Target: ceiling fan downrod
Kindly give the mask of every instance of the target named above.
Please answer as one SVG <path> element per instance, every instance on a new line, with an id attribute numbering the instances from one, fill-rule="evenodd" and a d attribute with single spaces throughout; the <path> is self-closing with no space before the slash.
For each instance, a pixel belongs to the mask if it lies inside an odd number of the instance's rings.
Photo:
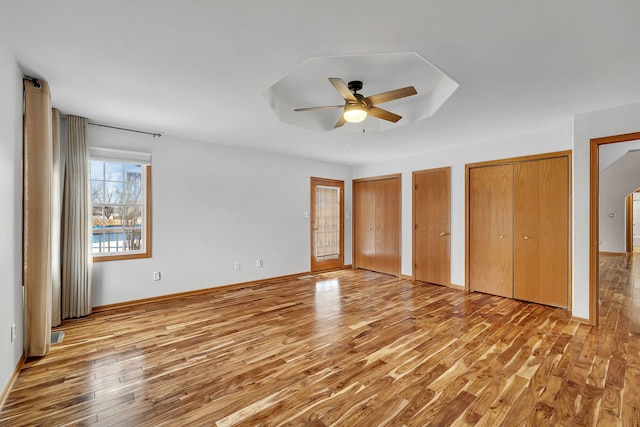
<path id="1" fill-rule="evenodd" d="M 363 86 L 363 82 L 362 81 L 354 80 L 356 81 L 351 81 L 348 83 L 348 87 L 351 92 L 355 95 L 357 94 L 357 91 L 362 90 Z"/>

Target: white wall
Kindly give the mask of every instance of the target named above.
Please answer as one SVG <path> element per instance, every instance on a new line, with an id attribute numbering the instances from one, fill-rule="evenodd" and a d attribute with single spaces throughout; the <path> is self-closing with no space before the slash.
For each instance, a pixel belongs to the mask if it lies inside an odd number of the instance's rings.
<path id="1" fill-rule="evenodd" d="M 152 152 L 152 257 L 148 259 L 130 260 L 95 263 L 93 305 L 98 306 L 151 297 L 310 271 L 310 242 L 309 219 L 303 214 L 310 211 L 310 176 L 345 180 L 345 210 L 351 217 L 351 173 L 349 167 L 165 136 L 160 138 L 91 126 L 89 130 L 90 144 L 96 146 Z M 351 218 L 345 220 L 345 264 L 351 264 Z M 152 281 L 153 271 L 160 271 L 162 279 L 157 282 Z M 254 265 L 257 259 L 263 260 L 263 267 L 258 268 Z M 235 261 L 241 261 L 240 271 L 234 270 Z"/>
<path id="2" fill-rule="evenodd" d="M 599 251 L 604 252 L 626 253 L 626 197 L 640 187 L 640 151 L 631 151 L 614 161 L 605 169 L 600 172 L 599 193 Z M 629 144 L 638 145 L 635 142 L 604 145 L 600 147 L 600 154 L 608 154 L 610 146 L 616 150 Z"/>
<path id="3" fill-rule="evenodd" d="M 574 242 L 573 271 L 574 277 L 573 314 L 579 317 L 588 318 L 589 296 L 589 246 L 598 244 L 589 240 L 589 211 L 590 149 L 590 140 L 596 138 L 631 133 L 640 131 L 640 103 L 636 103 L 588 113 L 579 114 L 574 117 L 573 134 L 574 157 L 573 180 L 574 189 L 573 194 L 574 213 L 573 228 Z"/>
<path id="4" fill-rule="evenodd" d="M 402 172 L 402 274 L 412 276 L 412 172 L 421 170 L 451 166 L 451 283 L 459 285 L 465 285 L 465 164 L 549 152 L 571 150 L 571 127 L 569 123 L 562 127 L 485 143 L 432 152 L 422 155 L 381 163 L 355 167 L 353 173 L 353 179 Z"/>
<path id="5" fill-rule="evenodd" d="M 608 144 L 600 147 L 599 154 L 599 170 L 601 172 L 610 166 L 619 159 L 630 151 L 640 150 L 640 140 L 614 144 Z"/>
<path id="6" fill-rule="evenodd" d="M 19 360 L 23 353 L 23 326 L 22 259 L 22 102 L 22 76 L 15 59 L 1 34 L 0 37 L 0 214 L 0 290 L 0 391 L 4 389 Z M 12 343 L 10 339 L 10 328 L 12 323 L 16 324 L 16 340 Z"/>

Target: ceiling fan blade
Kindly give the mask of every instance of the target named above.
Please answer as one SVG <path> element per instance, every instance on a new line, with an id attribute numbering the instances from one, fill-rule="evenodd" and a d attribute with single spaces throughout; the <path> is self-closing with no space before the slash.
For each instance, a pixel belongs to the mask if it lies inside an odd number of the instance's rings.
<path id="1" fill-rule="evenodd" d="M 403 88 L 381 93 L 370 96 L 364 99 L 371 105 L 375 105 L 410 96 L 418 94 L 416 90 L 412 85 L 407 87 Z"/>
<path id="2" fill-rule="evenodd" d="M 403 117 L 383 109 L 376 107 L 370 107 L 368 110 L 368 115 L 375 117 L 395 123 L 399 121 Z"/>
<path id="3" fill-rule="evenodd" d="M 338 128 L 343 126 L 346 122 L 344 115 L 341 115 L 334 128 Z"/>
<path id="4" fill-rule="evenodd" d="M 350 101 L 356 102 L 357 99 L 344 82 L 344 81 L 339 78 L 329 78 L 329 80 L 339 93 L 345 100 Z"/>
<path id="5" fill-rule="evenodd" d="M 344 108 L 344 103 L 343 105 L 325 106 L 316 107 L 298 108 L 293 110 L 297 112 L 304 111 L 310 111 L 323 110 L 340 108 Z"/>

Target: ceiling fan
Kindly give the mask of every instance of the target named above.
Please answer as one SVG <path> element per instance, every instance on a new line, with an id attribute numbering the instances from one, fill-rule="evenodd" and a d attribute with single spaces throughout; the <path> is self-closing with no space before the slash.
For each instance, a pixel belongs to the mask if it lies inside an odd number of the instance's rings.
<path id="1" fill-rule="evenodd" d="M 402 117 L 389 111 L 377 107 L 375 106 L 382 103 L 418 94 L 416 89 L 412 86 L 385 92 L 365 97 L 357 92 L 362 89 L 363 85 L 362 81 L 350 81 L 347 86 L 341 78 L 329 78 L 329 80 L 338 92 L 345 100 L 345 104 L 328 106 L 301 108 L 295 109 L 296 112 L 344 108 L 344 111 L 334 128 L 342 127 L 346 122 L 357 123 L 362 121 L 369 115 L 395 123 L 399 121 Z"/>

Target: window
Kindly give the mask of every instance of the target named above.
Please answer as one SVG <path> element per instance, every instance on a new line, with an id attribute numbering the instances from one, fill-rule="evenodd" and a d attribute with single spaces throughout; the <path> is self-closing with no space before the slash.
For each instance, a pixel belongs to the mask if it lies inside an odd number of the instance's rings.
<path id="1" fill-rule="evenodd" d="M 92 249 L 95 261 L 103 261 L 150 257 L 150 154 L 91 147 L 90 172 L 89 176 L 92 207 Z"/>
<path id="2" fill-rule="evenodd" d="M 317 233 L 316 244 L 316 257 L 318 261 L 336 259 L 340 257 L 340 241 L 341 205 L 340 201 L 341 191 L 341 187 L 335 187 L 316 185 L 316 204 L 315 208 L 316 214 L 315 225 Z"/>

